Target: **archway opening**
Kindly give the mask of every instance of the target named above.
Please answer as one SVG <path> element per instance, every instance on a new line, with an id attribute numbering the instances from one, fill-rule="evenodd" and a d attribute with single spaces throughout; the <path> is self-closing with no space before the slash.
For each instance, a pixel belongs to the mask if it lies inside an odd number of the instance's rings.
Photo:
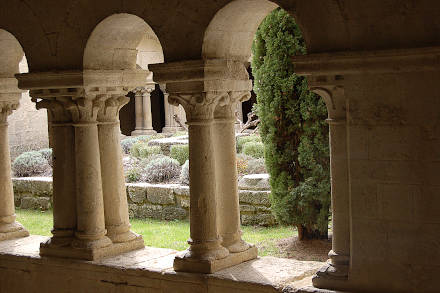
<path id="1" fill-rule="evenodd" d="M 164 56 L 161 44 L 157 36 L 149 25 L 141 18 L 137 16 L 123 13 L 124 14 L 115 14 L 106 18 L 97 25 L 88 40 L 84 54 L 83 65 L 84 70 L 130 70 L 140 69 L 148 71 L 148 65 L 158 63 L 164 62 Z M 137 125 L 143 119 L 150 118 L 152 123 L 149 127 L 152 126 L 155 131 L 160 131 L 165 124 L 163 94 L 153 80 L 151 73 L 145 85 L 154 88 L 149 97 L 151 104 L 151 111 L 147 113 L 142 112 L 142 106 L 140 106 L 141 111 L 136 112 L 136 98 L 133 92 L 129 92 L 130 102 L 120 110 L 121 133 L 127 136 L 131 135 L 135 130 L 146 126 Z"/>
<path id="2" fill-rule="evenodd" d="M 251 49 L 255 34 L 263 20 L 274 10 L 279 6 L 273 2 L 262 0 L 237 0 L 231 2 L 221 9 L 214 17 L 205 32 L 203 47 L 203 58 L 208 59 L 214 59 L 218 58 L 232 60 L 241 61 L 248 68 L 252 53 Z M 253 105 L 246 101 L 242 106 L 242 115 L 244 122 Z M 330 246 L 329 242 L 322 253 L 322 260 L 327 259 L 326 255 Z M 325 127 L 325 117 L 319 122 Z M 323 101 L 319 98 L 321 106 L 325 106 Z M 328 201 L 330 201 L 330 188 L 328 194 Z M 249 73 L 252 80 L 252 68 Z M 242 148 L 239 142 L 237 147 Z M 242 161 L 244 159 L 238 158 Z"/>

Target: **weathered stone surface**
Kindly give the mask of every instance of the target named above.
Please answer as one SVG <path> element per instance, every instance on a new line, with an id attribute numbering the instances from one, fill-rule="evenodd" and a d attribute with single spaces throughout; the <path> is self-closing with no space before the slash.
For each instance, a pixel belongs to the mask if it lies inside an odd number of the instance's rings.
<path id="1" fill-rule="evenodd" d="M 240 205 L 240 211 L 243 212 L 253 212 L 257 209 L 254 206 L 250 205 Z"/>
<path id="2" fill-rule="evenodd" d="M 179 185 L 181 186 L 179 186 L 175 188 L 173 188 L 173 191 L 175 195 L 177 195 L 189 197 L 190 195 L 189 186 Z"/>
<path id="3" fill-rule="evenodd" d="M 131 184 L 127 184 L 127 188 L 128 196 L 131 201 L 135 203 L 141 203 L 146 200 L 146 184 L 142 183 L 135 183 Z"/>
<path id="4" fill-rule="evenodd" d="M 139 209 L 138 205 L 129 203 L 128 205 L 129 213 L 129 218 L 133 218 L 137 217 L 138 209 Z"/>
<path id="5" fill-rule="evenodd" d="M 252 174 L 250 175 L 246 175 L 241 178 L 238 184 L 239 189 L 242 190 L 270 190 L 269 178 L 269 174 Z"/>
<path id="6" fill-rule="evenodd" d="M 51 197 L 53 192 L 52 185 L 52 177 L 27 177 L 25 178 L 13 178 L 13 183 L 14 193 L 30 193 L 36 196 Z"/>
<path id="7" fill-rule="evenodd" d="M 147 197 L 148 201 L 154 204 L 158 204 L 165 205 L 174 204 L 175 202 L 174 196 L 173 189 L 166 185 L 159 185 L 151 186 L 151 185 L 147 187 Z"/>
<path id="8" fill-rule="evenodd" d="M 162 219 L 167 220 L 177 220 L 175 219 L 181 220 L 187 218 L 188 214 L 188 213 L 185 209 L 177 207 L 171 206 L 167 206 L 162 208 Z"/>
<path id="9" fill-rule="evenodd" d="M 20 207 L 23 209 L 34 209 L 47 210 L 51 207 L 51 203 L 50 198 L 46 197 L 39 197 L 41 198 L 33 197 L 23 197 L 22 199 L 21 197 L 21 202 Z"/>
<path id="10" fill-rule="evenodd" d="M 180 207 L 185 208 L 189 208 L 190 206 L 190 198 L 188 197 L 176 197 L 177 202 Z"/>
<path id="11" fill-rule="evenodd" d="M 271 226 L 275 224 L 275 217 L 271 214 L 267 214 L 259 213 L 261 214 L 256 213 L 258 214 L 242 214 L 241 217 L 241 223 L 244 225 L 252 225 L 267 226 Z"/>
<path id="12" fill-rule="evenodd" d="M 269 197 L 270 195 L 270 191 L 247 191 L 241 190 L 239 193 L 240 202 L 255 205 L 261 205 L 270 206 L 270 201 Z"/>
<path id="13" fill-rule="evenodd" d="M 198 274 L 176 274 L 172 268 L 176 251 L 169 249 L 147 247 L 117 256 L 113 256 L 97 261 L 83 262 L 61 261 L 57 258 L 40 258 L 39 253 L 40 243 L 47 241 L 49 237 L 32 235 L 23 239 L 0 242 L 0 262 L 4 265 L 0 269 L 0 273 L 9 277 L 8 282 L 0 282 L 0 292 L 35 292 L 35 278 L 27 277 L 24 271 L 37 275 L 43 281 L 38 284 L 41 292 L 56 293 L 63 292 L 63 284 L 70 283 L 69 292 L 186 292 L 190 293 L 207 292 L 219 293 L 228 292 L 278 292 L 287 284 L 304 279 L 313 274 L 323 263 L 271 257 L 264 257 L 222 270 L 213 274 L 202 276 Z M 71 282 L 73 276 L 76 282 Z"/>
<path id="14" fill-rule="evenodd" d="M 144 204 L 146 205 L 139 206 L 137 209 L 137 211 L 136 216 L 139 218 L 143 218 L 162 219 L 162 206 L 158 205 L 154 205 Z"/>

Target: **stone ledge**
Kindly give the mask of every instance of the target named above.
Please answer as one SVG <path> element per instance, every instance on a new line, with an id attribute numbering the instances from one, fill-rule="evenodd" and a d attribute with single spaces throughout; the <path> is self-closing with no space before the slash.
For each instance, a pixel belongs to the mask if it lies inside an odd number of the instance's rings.
<path id="1" fill-rule="evenodd" d="M 178 252 L 174 250 L 149 247 L 96 261 L 83 261 L 51 257 L 39 257 L 39 248 L 40 242 L 46 241 L 48 237 L 33 235 L 25 238 L 0 242 L 0 292 L 16 293 L 35 291 L 33 279 L 48 280 L 39 283 L 39 292 L 53 293 L 74 292 L 192 292 L 197 293 L 220 292 L 236 292 L 243 293 L 256 292 L 311 292 L 328 293 L 328 291 L 301 291 L 297 288 L 292 288 L 293 281 L 297 282 L 311 276 L 324 263 L 291 260 L 272 257 L 262 257 L 212 274 L 178 273 L 172 269 L 174 257 Z M 288 287 L 298 291 L 282 291 Z M 307 282 L 304 287 L 311 285 Z"/>

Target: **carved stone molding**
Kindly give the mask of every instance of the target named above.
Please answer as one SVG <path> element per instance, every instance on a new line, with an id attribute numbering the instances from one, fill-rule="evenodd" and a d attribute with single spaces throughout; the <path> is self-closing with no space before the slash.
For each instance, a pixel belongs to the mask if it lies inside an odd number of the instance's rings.
<path id="1" fill-rule="evenodd" d="M 19 102 L 17 101 L 0 101 L 0 123 L 6 123 L 7 121 L 7 117 L 12 114 L 12 112 L 18 108 L 19 104 Z"/>
<path id="2" fill-rule="evenodd" d="M 392 73 L 410 72 L 432 70 L 439 70 L 440 66 L 440 47 L 426 47 L 424 48 L 394 49 L 370 51 L 354 51 L 312 54 L 293 57 L 294 69 L 296 74 L 303 75 L 336 75 L 359 74 Z"/>
<path id="3" fill-rule="evenodd" d="M 214 111 L 217 105 L 226 103 L 229 99 L 229 92 L 203 92 L 201 93 L 175 94 L 170 94 L 168 99 L 169 103 L 175 106 L 182 105 L 185 110 L 187 117 L 188 122 L 201 122 L 206 120 L 210 120 L 214 118 Z"/>
<path id="4" fill-rule="evenodd" d="M 250 91 L 239 91 L 237 92 L 228 92 L 228 96 L 226 99 L 222 99 L 216 107 L 214 115 L 216 119 L 231 119 L 234 121 L 236 120 L 235 115 L 237 104 L 241 103 L 250 99 L 251 95 Z"/>

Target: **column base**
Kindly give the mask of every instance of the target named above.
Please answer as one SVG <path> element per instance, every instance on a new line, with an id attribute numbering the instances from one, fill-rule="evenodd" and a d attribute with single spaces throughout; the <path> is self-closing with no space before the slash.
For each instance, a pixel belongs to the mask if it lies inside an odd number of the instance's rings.
<path id="1" fill-rule="evenodd" d="M 349 267 L 348 265 L 338 265 L 336 266 L 332 264 L 327 264 L 319 269 L 317 273 L 313 276 L 312 281 L 314 287 L 322 289 L 345 290 L 349 289 L 347 284 Z"/>
<path id="2" fill-rule="evenodd" d="M 72 241 L 61 246 L 54 243 L 53 245 L 50 241 L 40 244 L 40 256 L 51 257 L 69 258 L 93 261 L 101 259 L 105 257 L 113 256 L 121 254 L 127 252 L 144 248 L 145 247 L 143 238 L 140 236 L 132 240 L 127 242 L 119 243 L 114 243 L 108 246 L 99 248 L 76 248 L 72 247 Z"/>
<path id="3" fill-rule="evenodd" d="M 29 236 L 29 232 L 19 223 L 17 222 L 13 222 L 15 223 L 5 224 L 1 224 L 0 227 L 0 241 L 8 240 L 12 239 L 21 238 Z"/>
<path id="4" fill-rule="evenodd" d="M 166 127 L 162 128 L 162 133 L 174 133 L 178 131 L 185 131 L 185 129 L 179 126 L 174 126 L 176 127 L 170 126 L 168 127 Z"/>
<path id="5" fill-rule="evenodd" d="M 151 129 L 138 129 L 140 130 L 134 130 L 131 134 L 131 136 L 150 135 L 157 134 L 157 132 L 155 130 Z"/>
<path id="6" fill-rule="evenodd" d="M 180 272 L 202 273 L 207 274 L 213 273 L 226 268 L 257 258 L 258 253 L 258 249 L 255 247 L 250 247 L 249 249 L 242 252 L 235 253 L 231 253 L 226 257 L 222 259 L 215 260 L 197 259 L 185 257 L 186 251 L 182 254 L 175 257 L 173 266 L 175 271 Z"/>

